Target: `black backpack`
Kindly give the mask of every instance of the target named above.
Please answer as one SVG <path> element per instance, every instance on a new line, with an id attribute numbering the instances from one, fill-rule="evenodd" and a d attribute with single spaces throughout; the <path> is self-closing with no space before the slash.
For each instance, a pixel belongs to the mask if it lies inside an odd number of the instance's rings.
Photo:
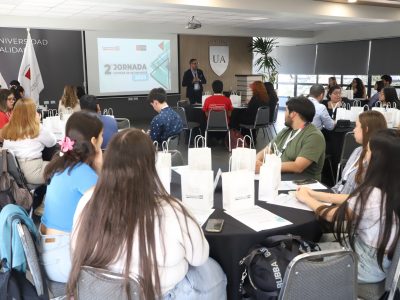
<path id="1" fill-rule="evenodd" d="M 288 235 L 278 235 L 269 237 L 259 244 L 251 248 L 248 253 L 238 264 L 245 267 L 242 276 L 239 291 L 241 292 L 243 299 L 261 300 L 274 300 L 278 299 L 279 293 L 282 286 L 285 273 L 287 267 L 293 258 L 300 254 L 312 252 L 321 250 L 318 244 L 311 242 L 302 240 L 299 236 Z"/>

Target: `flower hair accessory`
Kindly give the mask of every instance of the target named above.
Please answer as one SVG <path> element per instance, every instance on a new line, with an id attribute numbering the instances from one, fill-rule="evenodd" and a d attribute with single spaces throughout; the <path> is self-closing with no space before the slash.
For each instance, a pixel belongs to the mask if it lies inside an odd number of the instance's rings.
<path id="1" fill-rule="evenodd" d="M 73 146 L 75 143 L 76 142 L 72 140 L 68 137 L 63 137 L 65 138 L 57 143 L 61 146 L 61 150 L 59 154 L 61 156 L 65 155 L 63 154 L 71 150 L 73 150 Z"/>

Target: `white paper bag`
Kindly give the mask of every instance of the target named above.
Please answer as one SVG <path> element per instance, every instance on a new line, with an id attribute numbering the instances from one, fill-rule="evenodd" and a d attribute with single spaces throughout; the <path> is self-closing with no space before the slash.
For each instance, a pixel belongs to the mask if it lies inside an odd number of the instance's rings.
<path id="1" fill-rule="evenodd" d="M 232 150 L 231 161 L 231 169 L 232 171 L 241 170 L 247 170 L 252 172 L 255 173 L 256 157 L 256 149 L 252 149 L 251 146 L 252 144 L 251 137 L 247 135 L 242 139 L 238 139 L 237 143 L 236 148 Z M 249 148 L 244 147 L 244 142 L 247 137 L 249 140 Z M 240 142 L 242 146 L 240 148 Z"/>
<path id="2" fill-rule="evenodd" d="M 211 209 L 214 204 L 214 188 L 213 171 L 211 170 L 203 171 L 205 170 L 193 170 L 187 169 L 182 172 L 181 176 L 181 180 L 182 202 L 189 207 L 196 209 L 203 210 Z"/>
<path id="3" fill-rule="evenodd" d="M 156 155 L 157 155 L 156 160 L 156 167 L 157 173 L 165 189 L 168 193 L 170 193 L 171 173 L 171 161 L 172 161 L 171 157 L 171 153 L 168 152 L 168 144 L 164 141 L 162 145 L 162 151 L 158 151 Z"/>
<path id="4" fill-rule="evenodd" d="M 258 199 L 262 201 L 270 201 L 275 200 L 278 196 L 278 192 L 281 181 L 281 158 L 274 154 L 268 154 L 264 153 L 264 164 L 260 167 L 259 184 L 259 194 Z"/>
<path id="5" fill-rule="evenodd" d="M 362 114 L 360 113 L 364 112 L 365 107 L 366 107 L 368 111 L 369 107 L 368 105 L 360 106 L 356 105 L 358 106 L 352 106 L 350 110 L 350 121 L 355 123 L 358 118 L 359 114 Z M 357 102 L 358 104 L 358 101 Z"/>
<path id="6" fill-rule="evenodd" d="M 238 93 L 232 92 L 230 96 L 230 99 L 233 107 L 240 107 L 241 105 L 241 95 Z"/>
<path id="7" fill-rule="evenodd" d="M 392 109 L 387 109 L 384 107 L 373 107 L 372 110 L 378 111 L 383 114 L 387 123 L 388 128 L 392 128 L 394 126 L 393 121 L 396 116 L 394 116 Z"/>
<path id="8" fill-rule="evenodd" d="M 254 206 L 254 173 L 246 170 L 240 170 L 238 171 L 234 171 L 226 172 L 222 173 L 222 183 L 223 205 L 224 210 L 239 210 L 249 208 Z"/>
<path id="9" fill-rule="evenodd" d="M 200 135 L 197 135 L 194 140 L 194 148 L 189 148 L 188 151 L 188 163 L 189 169 L 194 170 L 212 170 L 211 148 L 210 148 L 206 146 L 206 142 L 204 137 Z M 199 147 L 199 144 L 201 140 L 202 142 L 203 147 Z"/>

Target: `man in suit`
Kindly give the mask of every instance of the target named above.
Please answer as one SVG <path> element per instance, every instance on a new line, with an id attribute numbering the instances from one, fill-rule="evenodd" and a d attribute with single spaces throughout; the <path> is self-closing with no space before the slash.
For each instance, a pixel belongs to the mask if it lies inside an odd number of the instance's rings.
<path id="1" fill-rule="evenodd" d="M 190 67 L 184 74 L 182 82 L 182 86 L 187 88 L 186 91 L 186 96 L 192 104 L 196 103 L 201 103 L 202 101 L 203 84 L 206 84 L 206 78 L 205 78 L 202 70 L 198 69 L 198 63 L 197 59 L 190 59 Z"/>

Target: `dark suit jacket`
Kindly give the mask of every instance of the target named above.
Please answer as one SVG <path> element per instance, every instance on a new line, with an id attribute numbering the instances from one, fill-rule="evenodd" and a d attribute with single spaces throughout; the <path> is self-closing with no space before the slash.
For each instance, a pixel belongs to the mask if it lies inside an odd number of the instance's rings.
<path id="1" fill-rule="evenodd" d="M 197 73 L 198 77 L 200 80 L 199 82 L 200 86 L 200 90 L 195 91 L 194 88 L 193 77 L 194 79 L 191 69 L 189 69 L 184 73 L 183 77 L 182 84 L 183 87 L 187 87 L 186 93 L 186 97 L 193 103 L 196 102 L 200 102 L 201 104 L 201 98 L 203 90 L 203 84 L 206 84 L 206 78 L 205 78 L 202 70 L 198 69 L 197 68 Z"/>

